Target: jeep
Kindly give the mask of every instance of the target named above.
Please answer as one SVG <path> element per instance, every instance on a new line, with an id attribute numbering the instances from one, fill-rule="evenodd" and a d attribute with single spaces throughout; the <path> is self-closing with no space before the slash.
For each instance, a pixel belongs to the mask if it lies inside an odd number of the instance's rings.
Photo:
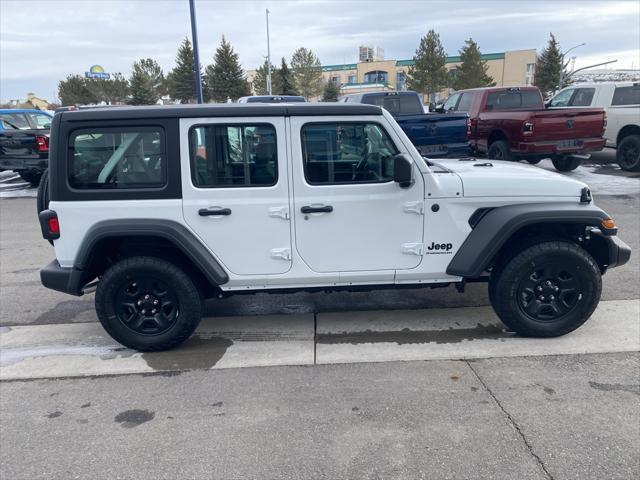
<path id="1" fill-rule="evenodd" d="M 204 299 L 259 292 L 323 291 L 455 286 L 462 292 L 466 282 L 487 282 L 490 302 L 505 326 L 521 335 L 539 337 L 561 336 L 583 325 L 595 309 L 601 296 L 601 276 L 608 269 L 628 262 L 631 249 L 616 237 L 617 227 L 605 212 L 594 206 L 589 189 L 583 183 L 533 166 L 485 159 L 433 160 L 422 157 L 389 113 L 377 106 L 357 104 L 243 104 L 135 107 L 67 111 L 56 114 L 52 123 L 49 176 L 42 182 L 39 219 L 44 238 L 53 243 L 56 259 L 40 270 L 43 286 L 77 296 L 95 290 L 96 313 L 105 330 L 122 345 L 141 351 L 165 350 L 179 345 L 193 333 L 201 318 Z"/>

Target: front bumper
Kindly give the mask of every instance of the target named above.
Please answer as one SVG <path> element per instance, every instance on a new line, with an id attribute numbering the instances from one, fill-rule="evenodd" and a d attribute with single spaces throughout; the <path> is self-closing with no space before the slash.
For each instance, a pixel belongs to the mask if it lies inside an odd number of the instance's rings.
<path id="1" fill-rule="evenodd" d="M 562 155 L 568 155 L 576 153 L 582 153 L 602 150 L 605 144 L 605 139 L 601 137 L 597 137 L 593 138 L 587 138 L 575 139 L 580 143 L 576 146 L 565 148 L 560 147 L 557 141 L 524 142 L 518 143 L 518 148 L 515 153 L 535 155 L 545 154 Z"/>
<path id="2" fill-rule="evenodd" d="M 608 268 L 612 268 L 624 265 L 629 261 L 631 255 L 631 251 L 630 247 L 616 236 L 603 236 L 606 242 L 608 253 L 609 262 L 608 264 Z"/>
<path id="3" fill-rule="evenodd" d="M 57 260 L 54 260 L 40 270 L 40 276 L 42 284 L 47 288 L 69 294 L 77 296 L 83 295 L 83 271 L 75 268 L 69 268 L 61 267 Z"/>

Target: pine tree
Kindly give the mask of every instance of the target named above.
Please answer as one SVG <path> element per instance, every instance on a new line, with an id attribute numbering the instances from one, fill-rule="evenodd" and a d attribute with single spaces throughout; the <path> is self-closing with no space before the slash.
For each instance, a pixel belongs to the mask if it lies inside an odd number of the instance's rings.
<path id="1" fill-rule="evenodd" d="M 95 98 L 96 103 L 104 102 L 108 104 L 121 104 L 126 100 L 129 94 L 129 84 L 128 82 L 121 73 L 113 73 L 109 79 L 95 78 L 84 78 L 83 80 L 86 88 Z"/>
<path id="2" fill-rule="evenodd" d="M 446 54 L 440 40 L 439 34 L 430 29 L 426 36 L 422 37 L 419 46 L 413 59 L 415 64 L 409 67 L 407 78 L 407 83 L 409 88 L 423 94 L 430 94 L 430 100 L 435 102 L 435 94 L 447 86 L 449 78 L 445 65 L 446 63 Z"/>
<path id="3" fill-rule="evenodd" d="M 318 95 L 322 92 L 322 71 L 320 61 L 312 51 L 305 48 L 299 48 L 294 53 L 290 62 L 296 89 L 300 95 L 304 96 L 307 100 Z"/>
<path id="4" fill-rule="evenodd" d="M 452 76 L 453 84 L 453 88 L 457 90 L 489 86 L 495 86 L 493 78 L 487 74 L 488 66 L 481 58 L 481 53 L 476 42 L 470 38 L 465 42 L 465 46 L 459 51 L 461 60 L 461 65 L 454 70 Z"/>
<path id="5" fill-rule="evenodd" d="M 98 102 L 97 98 L 92 92 L 87 89 L 85 79 L 79 75 L 68 75 L 65 80 L 61 80 L 58 85 L 58 96 L 64 106 L 81 105 L 94 104 Z"/>
<path id="6" fill-rule="evenodd" d="M 340 86 L 332 81 L 327 81 L 324 86 L 322 100 L 324 102 L 337 102 L 340 92 Z"/>
<path id="7" fill-rule="evenodd" d="M 167 85 L 169 94 L 173 100 L 179 100 L 183 103 L 194 103 L 196 99 L 195 86 L 195 77 L 193 51 L 190 40 L 185 37 L 180 46 L 176 58 L 176 64 L 173 70 L 167 75 Z"/>
<path id="8" fill-rule="evenodd" d="M 256 95 L 268 95 L 267 81 L 268 69 L 268 64 L 266 60 L 265 60 L 264 64 L 257 69 L 252 81 L 253 89 Z M 272 81 L 273 77 L 274 68 L 272 65 Z"/>
<path id="9" fill-rule="evenodd" d="M 217 102 L 225 102 L 229 98 L 234 101 L 240 97 L 250 94 L 249 86 L 239 61 L 238 53 L 235 53 L 230 43 L 223 37 L 220 45 L 217 49 L 214 58 L 214 63 L 206 67 L 205 72 L 204 79 L 207 95 L 211 99 Z"/>
<path id="10" fill-rule="evenodd" d="M 165 80 L 161 67 L 155 60 L 149 58 L 141 59 L 133 63 L 130 79 L 130 85 L 131 97 L 128 102 L 133 105 L 147 105 L 156 104 L 163 94 Z"/>
<path id="11" fill-rule="evenodd" d="M 273 80 L 272 91 L 280 95 L 298 95 L 295 85 L 295 83 L 291 69 L 288 66 L 284 57 L 281 59 L 281 67 L 277 70 L 275 75 L 272 80 Z"/>
<path id="12" fill-rule="evenodd" d="M 558 43 L 552 32 L 550 36 L 547 46 L 537 58 L 535 70 L 535 78 L 534 83 L 541 91 L 543 95 L 551 93 L 557 89 L 560 81 L 560 73 L 562 69 L 562 54 Z M 563 87 L 569 84 L 568 77 L 565 64 L 565 69 Z"/>

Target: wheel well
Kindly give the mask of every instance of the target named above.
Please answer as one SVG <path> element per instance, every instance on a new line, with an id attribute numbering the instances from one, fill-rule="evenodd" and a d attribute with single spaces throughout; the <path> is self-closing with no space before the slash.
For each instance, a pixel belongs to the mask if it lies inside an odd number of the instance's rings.
<path id="1" fill-rule="evenodd" d="M 492 143 L 493 143 L 500 140 L 508 141 L 508 139 L 505 133 L 501 130 L 492 130 L 488 138 L 487 147 L 490 147 Z"/>
<path id="2" fill-rule="evenodd" d="M 640 126 L 636 125 L 627 125 L 620 130 L 617 136 L 616 142 L 616 146 L 617 145 L 626 137 L 630 135 L 640 135 Z"/>
<path id="3" fill-rule="evenodd" d="M 86 262 L 84 283 L 87 283 L 103 274 L 110 266 L 126 258 L 138 256 L 147 256 L 156 257 L 172 263 L 184 270 L 189 276 L 205 298 L 216 295 L 220 291 L 218 287 L 207 280 L 198 266 L 190 259 L 171 241 L 161 237 L 151 236 L 117 236 L 100 239 L 92 249 Z"/>
<path id="4" fill-rule="evenodd" d="M 489 265 L 493 267 L 505 263 L 518 253 L 532 245 L 546 241 L 556 241 L 561 240 L 571 242 L 585 249 L 595 260 L 602 272 L 606 270 L 608 259 L 608 248 L 605 241 L 602 237 L 593 235 L 586 235 L 587 225 L 579 223 L 564 223 L 544 222 L 525 226 L 514 233 L 504 244 Z"/>

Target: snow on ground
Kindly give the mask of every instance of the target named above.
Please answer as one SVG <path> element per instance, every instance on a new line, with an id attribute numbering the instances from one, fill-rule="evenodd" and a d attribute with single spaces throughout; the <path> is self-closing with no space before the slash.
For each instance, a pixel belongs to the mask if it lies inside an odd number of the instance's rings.
<path id="1" fill-rule="evenodd" d="M 29 183 L 24 181 L 18 174 L 11 171 L 0 172 L 0 198 L 31 197 L 35 197 L 37 194 L 37 188 L 29 186 Z"/>

